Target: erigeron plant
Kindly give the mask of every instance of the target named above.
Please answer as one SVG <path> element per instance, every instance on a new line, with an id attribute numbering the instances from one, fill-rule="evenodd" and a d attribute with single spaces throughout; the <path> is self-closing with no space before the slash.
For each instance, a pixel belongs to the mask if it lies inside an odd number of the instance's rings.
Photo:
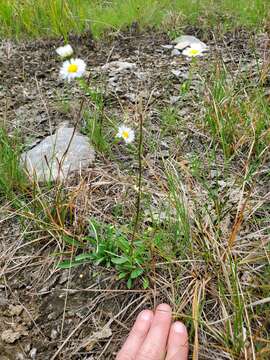
<path id="1" fill-rule="evenodd" d="M 200 44 L 201 43 L 191 43 L 190 45 L 182 50 L 182 55 L 191 60 L 191 61 L 189 69 L 188 80 L 182 84 L 181 88 L 181 92 L 185 94 L 189 91 L 190 87 L 196 67 L 197 63 L 197 58 L 199 57 L 203 57 L 208 49 Z M 177 44 L 174 48 L 178 49 Z"/>
<path id="2" fill-rule="evenodd" d="M 138 144 L 138 155 L 139 167 L 138 186 L 136 186 L 137 195 L 136 210 L 131 241 L 121 235 L 120 237 L 110 236 L 106 238 L 104 243 L 95 238 L 87 238 L 87 242 L 92 243 L 92 248 L 91 252 L 81 253 L 72 259 L 62 261 L 59 265 L 60 268 L 67 268 L 91 261 L 97 264 L 102 264 L 106 266 L 114 266 L 118 274 L 118 279 L 125 279 L 127 282 L 127 287 L 131 288 L 134 280 L 143 275 L 145 271 L 144 268 L 149 261 L 149 250 L 140 240 L 139 243 L 135 237 L 139 221 L 141 196 L 142 168 L 142 117 L 140 117 L 140 134 Z M 85 81 L 84 76 L 86 72 L 86 64 L 83 59 L 75 58 L 71 58 L 75 53 L 70 45 L 66 45 L 55 50 L 62 59 L 66 59 L 62 65 L 59 74 L 60 78 L 69 83 L 77 80 L 81 88 L 94 104 L 94 115 L 88 119 L 91 124 L 90 130 L 92 143 L 99 148 L 100 141 L 95 141 L 102 137 L 102 123 L 104 116 L 104 103 L 102 95 L 90 87 L 90 74 Z M 131 145 L 135 139 L 135 131 L 125 124 L 121 124 L 115 132 L 115 138 L 121 141 L 126 145 Z M 85 98 L 84 96 L 81 101 L 79 113 L 74 128 L 74 134 L 82 117 Z M 72 243 L 76 249 L 82 249 L 79 243 L 76 241 L 65 237 L 64 241 L 69 245 Z M 142 278 L 144 288 L 148 286 L 148 279 L 145 277 Z M 67 153 L 73 137 L 72 136 L 65 152 Z M 91 221 L 91 227 L 96 226 Z"/>

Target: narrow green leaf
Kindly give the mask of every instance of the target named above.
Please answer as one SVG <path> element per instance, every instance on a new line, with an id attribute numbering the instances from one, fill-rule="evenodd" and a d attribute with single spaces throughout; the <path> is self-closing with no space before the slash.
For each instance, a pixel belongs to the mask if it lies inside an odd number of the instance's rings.
<path id="1" fill-rule="evenodd" d="M 140 276 L 144 271 L 145 270 L 138 268 L 140 269 L 137 269 L 133 270 L 130 276 L 131 279 L 134 279 Z"/>
<path id="2" fill-rule="evenodd" d="M 127 288 L 130 289 L 131 289 L 132 285 L 132 280 L 130 277 L 127 282 Z"/>
<path id="3" fill-rule="evenodd" d="M 148 278 L 143 278 L 143 287 L 144 289 L 148 289 L 149 287 L 149 282 Z"/>
<path id="4" fill-rule="evenodd" d="M 113 258 L 112 261 L 114 264 L 119 264 L 117 265 L 123 264 L 127 262 L 128 262 L 128 258 L 122 257 L 118 257 L 120 258 Z"/>
<path id="5" fill-rule="evenodd" d="M 63 269 L 67 269 L 80 265 L 84 263 L 84 261 L 75 261 L 65 260 L 61 262 L 57 265 L 58 268 Z"/>
<path id="6" fill-rule="evenodd" d="M 73 238 L 66 235 L 64 235 L 63 238 L 64 241 L 68 244 L 72 246 L 81 247 L 83 247 L 83 245 L 78 241 Z"/>
<path id="7" fill-rule="evenodd" d="M 89 260 L 93 259 L 93 254 L 91 253 L 83 253 L 85 254 L 81 254 L 75 257 L 75 261 L 78 262 L 76 261 Z"/>
<path id="8" fill-rule="evenodd" d="M 119 274 L 118 279 L 119 280 L 120 280 L 126 277 L 127 275 L 127 273 L 123 272 Z"/>

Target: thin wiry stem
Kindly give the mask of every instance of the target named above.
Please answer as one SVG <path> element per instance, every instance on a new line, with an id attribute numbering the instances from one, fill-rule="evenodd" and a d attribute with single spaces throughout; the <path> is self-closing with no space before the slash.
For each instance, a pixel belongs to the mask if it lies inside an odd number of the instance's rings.
<path id="1" fill-rule="evenodd" d="M 133 246 L 133 244 L 137 230 L 139 221 L 141 204 L 141 198 L 142 178 L 142 162 L 143 142 L 143 116 L 142 111 L 139 116 L 139 135 L 138 156 L 138 163 L 139 167 L 138 174 L 138 190 L 136 206 L 136 212 L 132 237 L 132 241 L 131 239 L 132 244 Z"/>

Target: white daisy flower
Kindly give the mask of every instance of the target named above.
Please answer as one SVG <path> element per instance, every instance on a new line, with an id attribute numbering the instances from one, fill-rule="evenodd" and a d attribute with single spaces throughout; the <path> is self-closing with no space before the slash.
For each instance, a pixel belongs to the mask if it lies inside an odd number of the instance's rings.
<path id="1" fill-rule="evenodd" d="M 187 48 L 183 50 L 182 54 L 185 56 L 192 57 L 203 56 L 203 53 L 206 49 L 199 44 L 189 44 L 191 45 Z"/>
<path id="2" fill-rule="evenodd" d="M 135 134 L 134 130 L 133 130 L 128 127 L 124 125 L 120 125 L 122 126 L 119 126 L 117 135 L 115 136 L 124 139 L 125 143 L 129 144 L 129 143 L 133 142 L 135 138 Z"/>
<path id="3" fill-rule="evenodd" d="M 69 57 L 73 54 L 73 50 L 71 46 L 72 45 L 66 44 L 68 45 L 62 46 L 57 48 L 56 51 L 59 56 L 63 58 Z"/>
<path id="4" fill-rule="evenodd" d="M 69 81 L 75 78 L 77 78 L 82 77 L 85 72 L 86 68 L 86 64 L 83 60 L 76 58 L 78 59 L 74 59 L 66 60 L 63 64 L 60 70 L 60 77 L 64 79 Z"/>

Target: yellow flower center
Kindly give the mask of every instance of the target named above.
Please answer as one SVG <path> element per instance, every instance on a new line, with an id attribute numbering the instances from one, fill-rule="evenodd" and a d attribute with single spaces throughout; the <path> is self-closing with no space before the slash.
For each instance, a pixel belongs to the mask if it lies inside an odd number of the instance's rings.
<path id="1" fill-rule="evenodd" d="M 190 55 L 191 55 L 195 56 L 199 54 L 200 51 L 197 49 L 190 49 Z"/>
<path id="2" fill-rule="evenodd" d="M 123 138 L 126 139 L 129 137 L 129 132 L 126 130 L 125 129 L 122 133 Z"/>
<path id="3" fill-rule="evenodd" d="M 78 71 L 78 65 L 76 64 L 70 64 L 68 67 L 68 72 L 70 73 L 74 73 Z"/>

